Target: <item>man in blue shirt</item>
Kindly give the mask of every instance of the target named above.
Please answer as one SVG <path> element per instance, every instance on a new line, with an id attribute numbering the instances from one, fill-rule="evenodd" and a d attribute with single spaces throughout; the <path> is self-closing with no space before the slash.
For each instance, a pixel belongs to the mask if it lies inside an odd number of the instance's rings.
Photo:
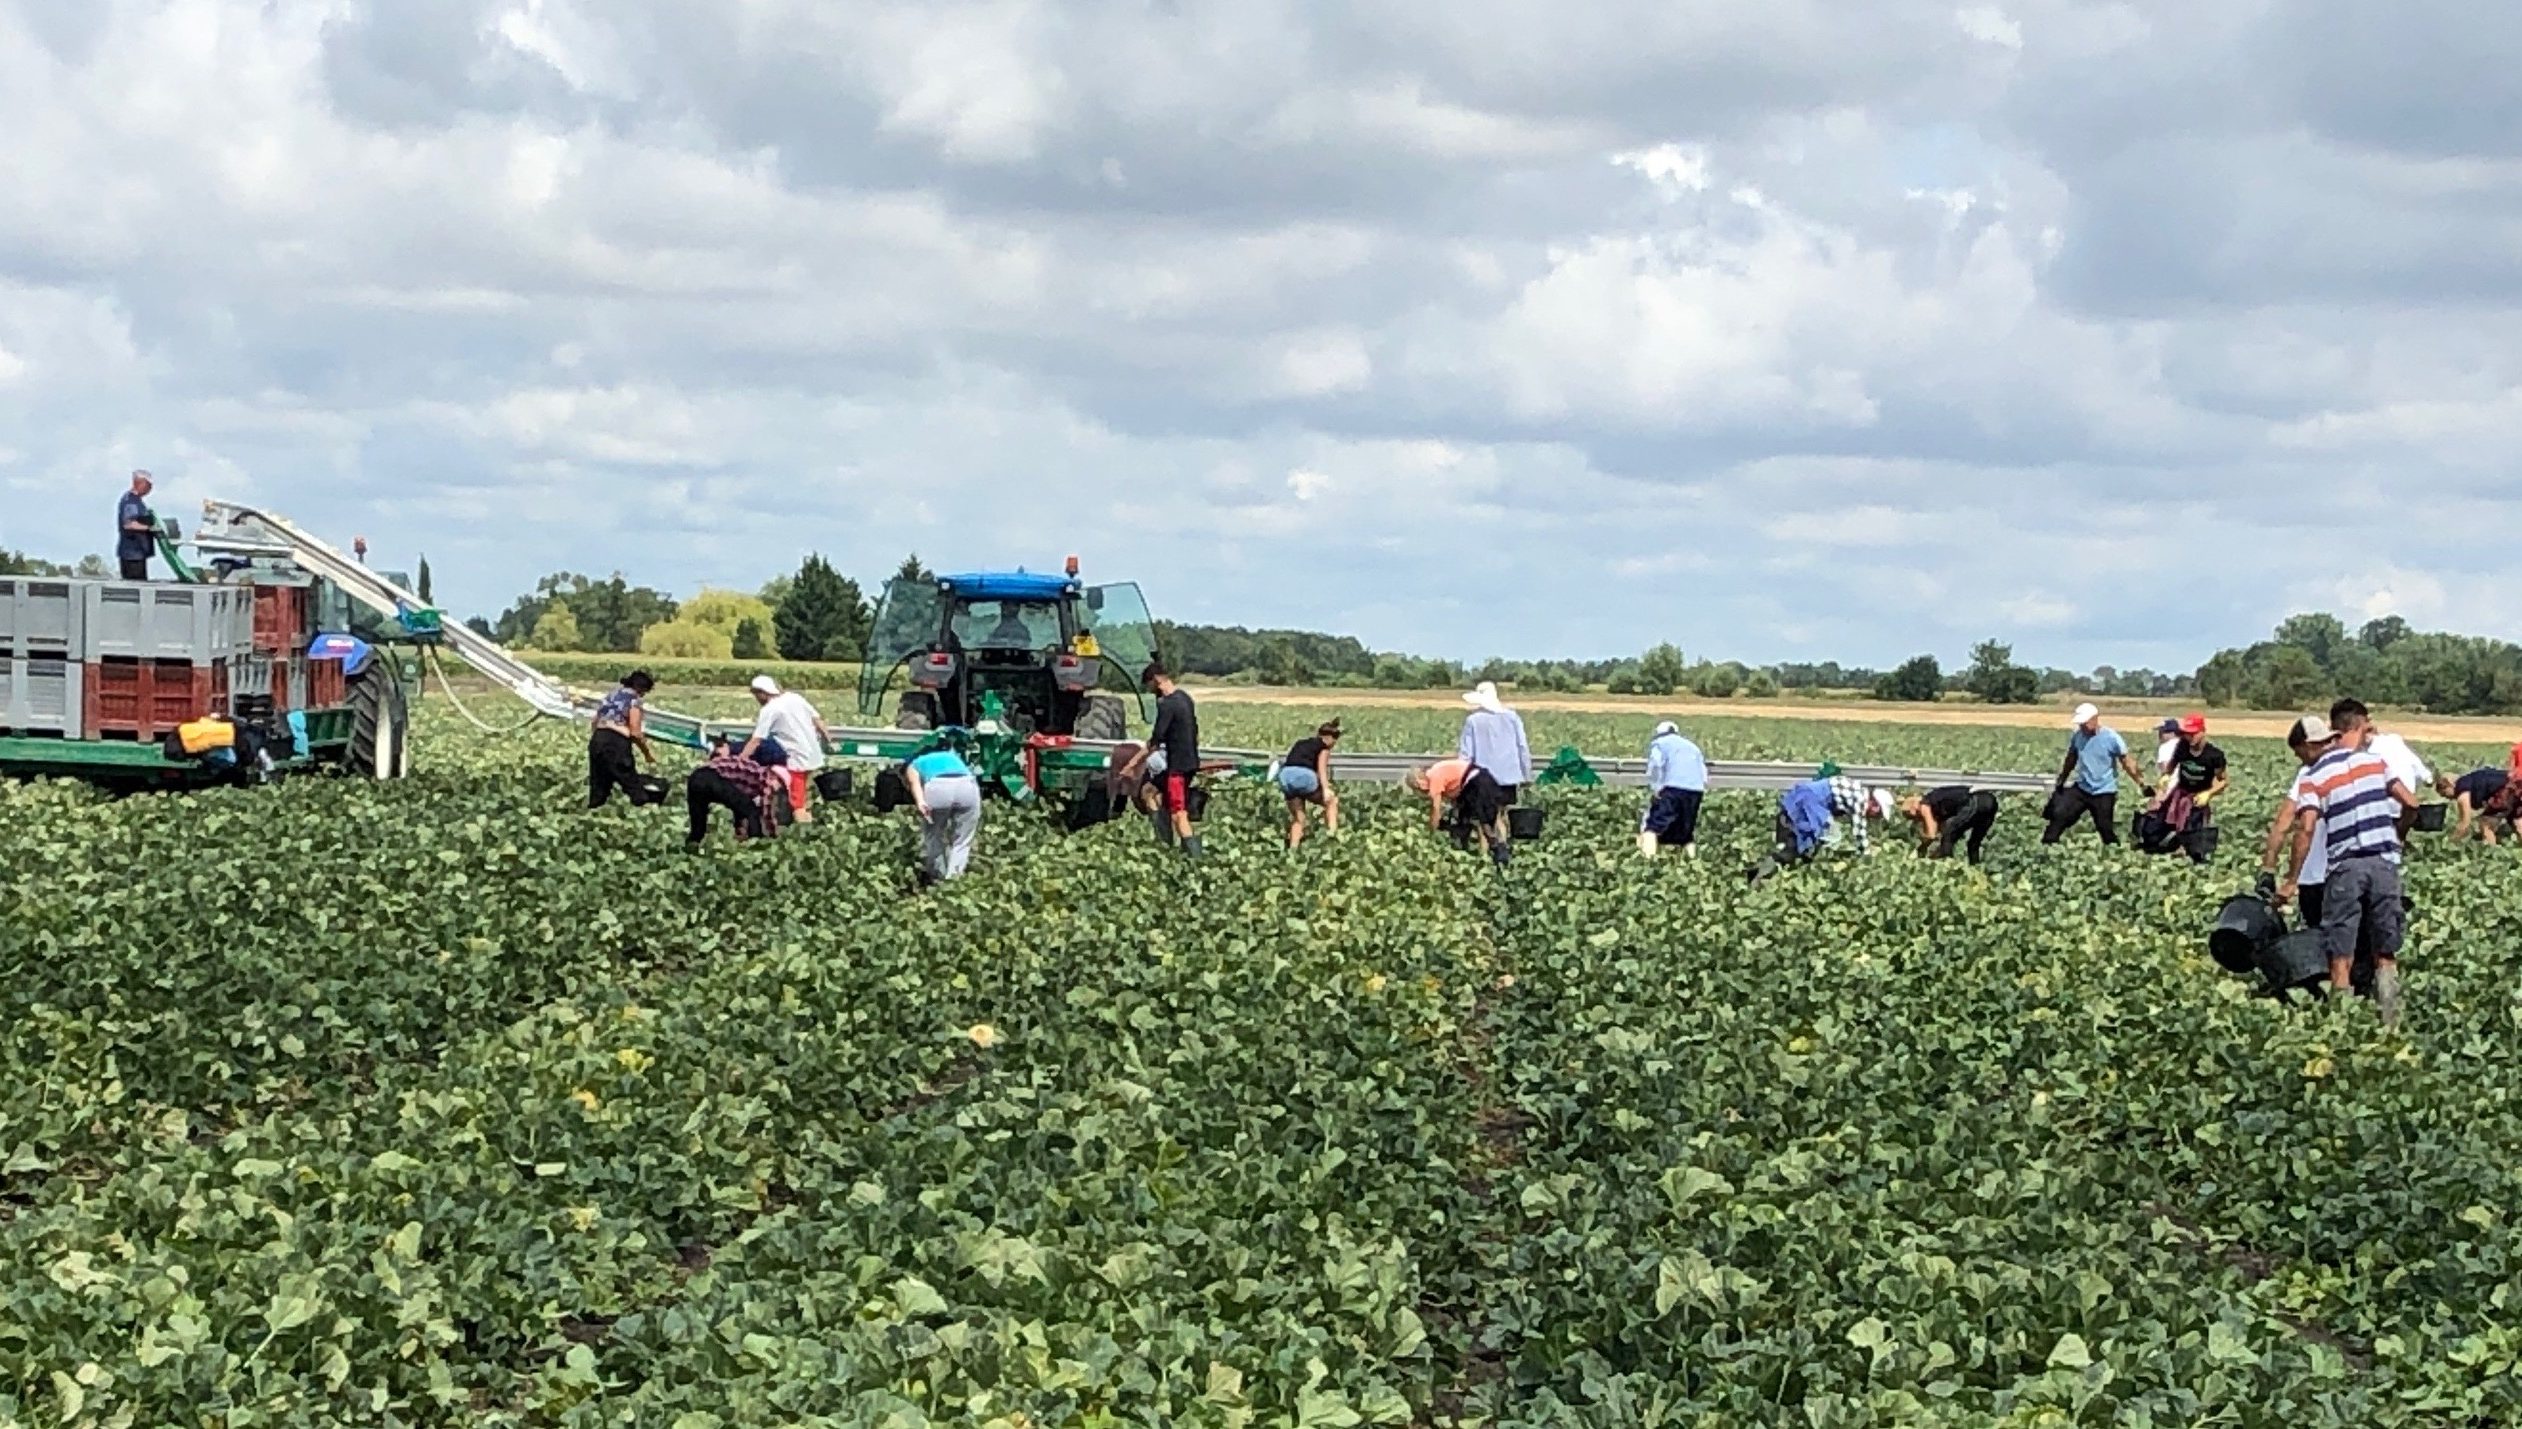
<path id="1" fill-rule="evenodd" d="M 1676 846 L 1689 856 L 1696 856 L 1695 833 L 1709 774 L 1703 753 L 1695 743 L 1680 734 L 1675 722 L 1659 722 L 1647 750 L 1647 783 L 1651 798 L 1637 843 L 1641 854 L 1653 858 L 1664 845 Z"/>
<path id="2" fill-rule="evenodd" d="M 1533 772 L 1525 727 L 1518 713 L 1502 704 L 1493 682 L 1483 681 L 1462 697 L 1469 708 L 1458 742 L 1458 755 L 1494 780 L 1501 794 L 1491 832 L 1500 847 L 1508 836 L 1506 811 L 1516 804 L 1521 787 L 1531 782 Z"/>
<path id="3" fill-rule="evenodd" d="M 2090 703 L 2079 705 L 2074 713 L 2074 729 L 2056 789 L 2049 801 L 2047 823 L 2041 843 L 2053 845 L 2080 819 L 2091 816 L 2103 845 L 2116 845 L 2119 841 L 2115 818 L 2119 773 L 2123 770 L 2149 799 L 2153 793 L 2119 733 L 2103 724 L 2098 709 Z"/>
<path id="4" fill-rule="evenodd" d="M 133 471 L 130 488 L 118 501 L 116 551 L 122 579 L 140 581 L 149 579 L 148 563 L 156 544 L 156 520 L 146 500 L 154 486 L 149 472 Z"/>

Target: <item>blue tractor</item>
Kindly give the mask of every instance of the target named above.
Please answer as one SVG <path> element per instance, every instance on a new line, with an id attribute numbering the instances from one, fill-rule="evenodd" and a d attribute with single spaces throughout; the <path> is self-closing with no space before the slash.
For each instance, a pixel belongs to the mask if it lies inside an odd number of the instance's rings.
<path id="1" fill-rule="evenodd" d="M 1139 674 L 1156 656 L 1156 632 L 1146 604 L 1134 583 L 1085 586 L 1071 557 L 1064 574 L 983 572 L 889 581 L 877 610 L 859 688 L 861 716 L 880 720 L 888 695 L 893 697 L 892 725 L 907 730 L 976 726 L 983 717 L 983 696 L 992 694 L 1013 732 L 1108 742 L 1128 740 L 1134 708 L 1144 723 L 1147 711 Z"/>

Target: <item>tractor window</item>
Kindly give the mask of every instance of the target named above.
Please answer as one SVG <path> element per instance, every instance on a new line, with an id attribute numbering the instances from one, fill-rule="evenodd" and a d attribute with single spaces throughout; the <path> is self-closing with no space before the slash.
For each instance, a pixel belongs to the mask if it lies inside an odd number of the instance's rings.
<path id="1" fill-rule="evenodd" d="M 1090 588 L 1080 616 L 1099 647 L 1102 658 L 1102 689 L 1128 693 L 1138 700 L 1144 717 L 1148 704 L 1138 682 L 1140 673 L 1157 655 L 1155 625 L 1137 586 L 1131 582 Z"/>
<path id="2" fill-rule="evenodd" d="M 954 633 L 965 649 L 1042 650 L 1059 646 L 1063 641 L 1057 604 L 1051 602 L 974 600 L 956 609 L 953 618 Z"/>
<path id="3" fill-rule="evenodd" d="M 937 642 L 944 625 L 944 598 L 933 581 L 895 580 L 888 583 L 874 617 L 860 679 L 860 705 L 862 713 L 879 712 L 888 683 L 909 657 L 927 652 Z"/>

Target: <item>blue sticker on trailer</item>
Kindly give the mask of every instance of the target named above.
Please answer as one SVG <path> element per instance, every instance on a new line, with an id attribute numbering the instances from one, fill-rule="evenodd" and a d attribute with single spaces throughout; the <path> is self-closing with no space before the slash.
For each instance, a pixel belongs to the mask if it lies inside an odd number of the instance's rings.
<path id="1" fill-rule="evenodd" d="M 338 659 L 342 661 L 346 678 L 362 674 L 374 657 L 374 648 L 364 641 L 347 634 L 328 633 L 315 636 L 308 648 L 308 657 L 312 659 Z"/>

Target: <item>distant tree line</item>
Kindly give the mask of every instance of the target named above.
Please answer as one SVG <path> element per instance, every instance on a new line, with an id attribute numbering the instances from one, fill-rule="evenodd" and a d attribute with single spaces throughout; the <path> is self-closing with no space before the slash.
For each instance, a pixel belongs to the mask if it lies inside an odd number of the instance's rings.
<path id="1" fill-rule="evenodd" d="M 2397 615 L 2368 621 L 2351 634 L 2344 621 L 2334 615 L 2314 613 L 2289 616 L 2268 639 L 2245 648 L 2221 650 L 2196 672 L 2196 689 L 2207 703 L 2290 710 L 2322 707 L 2335 695 L 2351 695 L 2370 703 L 2417 707 L 2448 714 L 2501 714 L 2522 710 L 2522 648 L 2506 640 L 2416 630 Z"/>

